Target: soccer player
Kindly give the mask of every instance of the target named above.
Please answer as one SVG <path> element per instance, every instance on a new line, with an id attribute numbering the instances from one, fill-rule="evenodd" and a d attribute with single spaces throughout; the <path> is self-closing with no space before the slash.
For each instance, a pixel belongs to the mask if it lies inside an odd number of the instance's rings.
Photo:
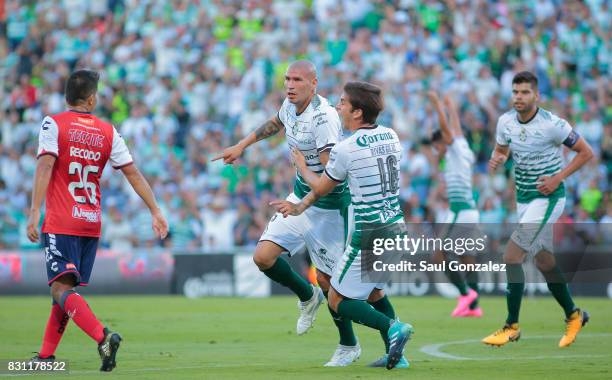
<path id="1" fill-rule="evenodd" d="M 504 326 L 481 341 L 486 344 L 498 346 L 520 339 L 519 312 L 524 289 L 524 273 L 522 264 L 527 254 L 535 254 L 535 263 L 546 279 L 550 291 L 565 313 L 566 330 L 559 343 L 559 347 L 566 347 L 572 344 L 580 330 L 589 320 L 589 314 L 575 306 L 563 275 L 556 263 L 553 253 L 552 226 L 562 213 L 565 205 L 565 189 L 563 180 L 580 168 L 591 159 L 593 153 L 587 142 L 574 131 L 567 121 L 537 106 L 539 98 L 538 80 L 532 73 L 524 71 L 517 74 L 512 80 L 512 100 L 514 109 L 502 115 L 498 120 L 495 149 L 489 162 L 490 169 L 494 170 L 506 162 L 511 151 L 514 163 L 519 227 L 511 236 L 504 255 L 508 279 L 506 295 L 508 315 Z M 568 165 L 562 168 L 562 144 L 577 153 Z"/>
<path id="2" fill-rule="evenodd" d="M 108 160 L 113 167 L 121 170 L 133 188 L 144 201 L 150 210 L 153 219 L 152 228 L 162 240 L 167 235 L 168 225 L 157 204 L 151 188 L 134 164 L 125 142 L 113 126 L 95 117 L 91 112 L 96 108 L 99 73 L 87 70 L 79 70 L 72 73 L 66 82 L 65 97 L 69 110 L 60 114 L 44 117 L 39 135 L 38 160 L 34 179 L 31 208 L 27 226 L 28 238 L 33 242 L 39 241 L 38 226 L 42 201 L 46 198 L 46 211 L 42 229 L 42 240 L 44 245 L 48 281 L 53 301 L 41 348 L 32 361 L 55 361 L 54 353 L 70 319 L 98 344 L 98 350 L 102 363 L 100 371 L 111 371 L 116 365 L 116 356 L 122 337 L 117 333 L 111 331 L 98 320 L 83 297 L 75 291 L 76 286 L 88 285 L 95 258 L 101 226 L 101 199 L 99 181 Z"/>
<path id="3" fill-rule="evenodd" d="M 311 328 L 318 309 L 329 289 L 329 279 L 344 248 L 345 222 L 343 213 L 351 200 L 346 183 L 338 183 L 328 195 L 318 200 L 309 211 L 302 215 L 289 218 L 280 218 L 277 213 L 273 216 L 258 243 L 253 258 L 256 265 L 268 277 L 293 291 L 299 297 L 298 306 L 300 313 L 296 328 L 298 336 L 304 334 Z M 226 149 L 212 160 L 222 159 L 225 163 L 230 164 L 240 157 L 248 146 L 284 130 L 290 148 L 297 148 L 306 155 L 308 166 L 319 176 L 329 159 L 330 149 L 341 140 L 342 130 L 337 112 L 326 99 L 316 93 L 317 78 L 315 65 L 308 61 L 296 61 L 289 66 L 285 75 L 286 98 L 277 114 L 237 144 Z M 340 336 L 339 344 L 327 366 L 347 366 L 360 356 L 361 350 L 353 331 L 351 321 L 340 316 L 333 310 L 329 309 Z M 303 250 L 307 249 L 316 269 L 319 288 L 313 286 L 291 268 L 281 255 L 285 251 L 291 256 Z M 310 188 L 300 174 L 296 173 L 294 189 L 287 199 L 296 202 L 308 194 Z"/>
<path id="4" fill-rule="evenodd" d="M 450 212 L 445 223 L 448 230 L 447 235 L 453 233 L 469 233 L 474 231 L 463 224 L 479 224 L 479 214 L 473 198 L 472 183 L 472 168 L 475 162 L 475 157 L 463 135 L 456 106 L 449 96 L 444 96 L 444 104 L 449 114 L 450 124 L 447 120 L 446 113 L 441 101 L 435 92 L 431 91 L 428 96 L 438 114 L 440 129 L 434 132 L 432 136 L 432 143 L 439 156 L 439 160 L 444 162 L 443 174 L 445 179 L 450 208 Z M 482 317 L 482 310 L 478 303 L 478 277 L 477 272 L 469 272 L 465 274 L 465 280 L 457 271 L 452 271 L 447 268 L 446 273 L 449 279 L 456 287 L 460 294 L 456 307 L 451 313 L 451 317 Z M 458 256 L 460 261 L 464 263 L 476 263 L 475 256 L 467 253 Z M 434 253 L 433 261 L 440 264 L 446 260 L 445 252 L 439 251 Z"/>
<path id="5" fill-rule="evenodd" d="M 387 354 L 370 366 L 385 366 L 389 369 L 396 368 L 406 368 L 410 365 L 403 355 L 404 347 L 413 332 L 412 326 L 395 320 L 395 312 L 383 290 L 384 283 L 366 283 L 361 280 L 361 256 L 362 232 L 373 226 L 392 226 L 403 221 L 403 213 L 400 206 L 399 195 L 401 147 L 397 134 L 392 130 L 376 124 L 376 118 L 383 108 L 383 101 L 380 87 L 364 82 L 349 82 L 344 87 L 337 109 L 345 129 L 353 134 L 333 147 L 323 175 L 319 176 L 310 169 L 307 161 L 299 150 L 292 150 L 292 157 L 301 176 L 309 183 L 312 190 L 298 202 L 292 199 L 270 202 L 285 217 L 300 215 L 305 212 L 320 199 L 335 189 L 337 185 L 348 181 L 351 195 L 351 208 L 350 241 L 333 273 L 329 295 L 329 304 L 340 316 L 379 330 L 386 346 Z"/>

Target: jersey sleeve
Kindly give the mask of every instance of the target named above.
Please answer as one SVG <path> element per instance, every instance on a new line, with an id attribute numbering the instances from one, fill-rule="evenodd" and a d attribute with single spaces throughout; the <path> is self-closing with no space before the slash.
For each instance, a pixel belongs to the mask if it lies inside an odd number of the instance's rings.
<path id="1" fill-rule="evenodd" d="M 555 145 L 560 145 L 565 142 L 568 137 L 572 131 L 572 127 L 566 120 L 559 117 L 555 115 L 552 115 L 552 127 L 550 131 L 552 139 Z"/>
<path id="2" fill-rule="evenodd" d="M 335 145 L 331 150 L 329 160 L 325 168 L 325 172 L 328 177 L 335 181 L 339 182 L 343 182 L 348 176 L 349 164 L 348 154 L 343 150 L 341 145 Z"/>
<path id="3" fill-rule="evenodd" d="M 496 128 L 496 144 L 504 146 L 508 146 L 510 142 L 509 142 L 507 137 L 505 133 L 505 129 L 504 116 L 501 116 L 498 120 L 498 122 Z"/>
<path id="4" fill-rule="evenodd" d="M 279 110 L 277 115 L 282 124 L 286 127 L 287 123 L 287 117 L 286 119 L 287 112 L 287 108 L 289 105 L 290 104 L 288 100 L 286 99 L 285 99 L 282 104 Z"/>
<path id="5" fill-rule="evenodd" d="M 131 155 L 124 140 L 113 126 L 113 137 L 112 148 L 110 156 L 110 161 L 113 168 L 118 169 L 129 165 L 133 163 L 133 160 Z"/>
<path id="6" fill-rule="evenodd" d="M 317 150 L 318 153 L 329 150 L 341 140 L 342 130 L 338 114 L 331 106 L 325 112 L 321 112 L 315 115 L 313 120 L 314 126 L 314 134 Z"/>
<path id="7" fill-rule="evenodd" d="M 58 126 L 54 119 L 48 116 L 46 116 L 43 120 L 39 134 L 39 142 L 38 146 L 37 157 L 39 157 L 47 154 L 55 156 L 57 158 L 59 153 L 58 142 Z"/>

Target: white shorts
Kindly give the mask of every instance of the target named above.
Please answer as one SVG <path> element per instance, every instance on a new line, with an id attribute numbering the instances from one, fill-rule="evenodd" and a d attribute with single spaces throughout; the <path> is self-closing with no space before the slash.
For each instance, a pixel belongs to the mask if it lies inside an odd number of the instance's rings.
<path id="1" fill-rule="evenodd" d="M 479 217 L 479 211 L 476 209 L 464 209 L 466 210 L 461 210 L 457 213 L 450 211 L 445 222 L 447 224 L 452 224 L 471 223 L 478 224 L 480 220 Z"/>
<path id="2" fill-rule="evenodd" d="M 360 250 L 348 245 L 341 258 L 331 279 L 331 286 L 339 293 L 343 296 L 348 298 L 362 300 L 367 300 L 373 289 L 383 289 L 386 283 L 371 283 L 363 282 L 362 278 L 361 261 L 362 258 Z"/>
<path id="3" fill-rule="evenodd" d="M 564 198 L 537 198 L 527 203 L 517 203 L 517 209 L 519 220 L 519 226 L 513 233 L 511 238 L 515 243 L 529 254 L 536 254 L 543 250 L 553 253 L 553 225 L 563 213 L 566 199 Z"/>
<path id="4" fill-rule="evenodd" d="M 339 210 L 331 210 L 314 207 L 310 207 L 300 215 L 283 218 L 282 214 L 276 213 L 269 222 L 259 241 L 271 241 L 285 249 L 291 256 L 304 250 L 308 250 L 311 260 L 318 270 L 331 276 L 334 271 L 337 262 L 344 250 L 345 238 L 345 221 Z M 293 192 L 285 199 L 293 203 L 297 203 L 301 200 Z"/>

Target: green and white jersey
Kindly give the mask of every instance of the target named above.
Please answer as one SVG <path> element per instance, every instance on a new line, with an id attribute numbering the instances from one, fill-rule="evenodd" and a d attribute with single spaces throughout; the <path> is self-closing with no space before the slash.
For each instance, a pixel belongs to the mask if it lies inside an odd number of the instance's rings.
<path id="1" fill-rule="evenodd" d="M 451 211 L 456 212 L 466 209 L 474 209 L 475 205 L 472 188 L 473 166 L 475 162 L 475 156 L 469 147 L 467 140 L 462 136 L 454 139 L 447 149 L 445 156 L 445 160 L 443 173 L 446 184 L 448 197 Z"/>
<path id="2" fill-rule="evenodd" d="M 518 203 L 527 203 L 536 198 L 565 197 L 565 188 L 563 183 L 551 194 L 547 196 L 537 191 L 537 179 L 542 176 L 551 176 L 561 171 L 563 166 L 562 145 L 572 131 L 570 124 L 565 120 L 543 109 L 539 108 L 532 119 L 524 123 L 519 121 L 517 112 L 512 110 L 502 115 L 498 120 L 496 136 L 496 142 L 500 145 L 509 146 L 512 154 L 514 165 L 517 199 Z"/>
<path id="3" fill-rule="evenodd" d="M 320 161 L 319 153 L 330 149 L 335 145 L 339 143 L 342 137 L 342 130 L 338 114 L 334 107 L 329 104 L 328 100 L 316 94 L 309 105 L 300 115 L 296 115 L 296 106 L 285 99 L 278 113 L 278 117 L 284 126 L 287 140 L 289 147 L 299 149 L 305 157 L 307 165 L 311 171 L 320 174 L 325 170 Z M 340 183 L 331 193 L 317 201 L 314 206 L 326 209 L 341 209 L 347 206 L 350 200 L 347 183 Z M 300 175 L 296 172 L 296 180 L 294 186 L 294 194 L 301 199 L 309 193 L 311 189 Z"/>
<path id="4" fill-rule="evenodd" d="M 348 180 L 351 197 L 351 204 L 354 215 L 352 230 L 351 246 L 360 250 L 361 236 L 361 230 L 383 224 L 390 224 L 403 221 L 403 215 L 399 198 L 399 189 L 400 177 L 399 164 L 402 154 L 401 144 L 395 131 L 381 126 L 359 129 L 332 149 L 329 161 L 325 169 L 326 175 L 337 182 Z"/>

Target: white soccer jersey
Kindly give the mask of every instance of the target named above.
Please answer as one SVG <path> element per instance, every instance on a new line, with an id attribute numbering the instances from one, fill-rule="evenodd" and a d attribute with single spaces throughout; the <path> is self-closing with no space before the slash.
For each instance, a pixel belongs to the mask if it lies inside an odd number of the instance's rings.
<path id="1" fill-rule="evenodd" d="M 536 198 L 561 197 L 565 196 L 565 190 L 563 182 L 552 194 L 547 196 L 537 191 L 537 179 L 542 176 L 551 176 L 561 171 L 563 166 L 562 145 L 573 130 L 567 121 L 543 109 L 539 108 L 532 119 L 524 123 L 520 122 L 516 111 L 512 110 L 504 114 L 499 118 L 497 126 L 496 141 L 499 145 L 509 146 L 511 151 L 514 164 L 517 199 L 518 203 L 527 203 Z"/>
<path id="2" fill-rule="evenodd" d="M 324 168 L 319 159 L 319 153 L 329 149 L 341 141 L 342 130 L 338 114 L 334 107 L 329 104 L 328 100 L 319 95 L 315 95 L 309 105 L 300 115 L 296 115 L 296 106 L 285 99 L 278 113 L 278 117 L 284 126 L 287 140 L 290 148 L 298 148 L 303 154 L 309 169 L 318 174 L 322 173 Z M 327 209 L 340 209 L 348 203 L 348 192 L 346 184 L 342 183 L 326 196 L 321 198 L 314 206 Z M 294 192 L 300 199 L 307 195 L 311 189 L 297 172 L 294 188 Z"/>
<path id="3" fill-rule="evenodd" d="M 326 175 L 332 179 L 338 181 L 348 180 L 351 197 L 351 208 L 354 213 L 351 244 L 356 249 L 360 248 L 361 231 L 369 225 L 394 223 L 403 220 L 403 216 L 399 198 L 399 189 L 400 177 L 399 164 L 402 153 L 401 145 L 397 134 L 391 129 L 380 126 L 375 126 L 371 128 L 363 128 L 356 131 L 349 137 L 338 144 L 332 149 L 329 161 L 325 169 Z"/>
<path id="4" fill-rule="evenodd" d="M 466 209 L 475 208 L 475 203 L 473 199 L 472 182 L 473 170 L 473 166 L 475 162 L 475 157 L 464 137 L 458 137 L 448 146 L 446 151 L 443 175 L 446 183 L 448 197 L 451 210 L 456 212 L 462 209 Z"/>

